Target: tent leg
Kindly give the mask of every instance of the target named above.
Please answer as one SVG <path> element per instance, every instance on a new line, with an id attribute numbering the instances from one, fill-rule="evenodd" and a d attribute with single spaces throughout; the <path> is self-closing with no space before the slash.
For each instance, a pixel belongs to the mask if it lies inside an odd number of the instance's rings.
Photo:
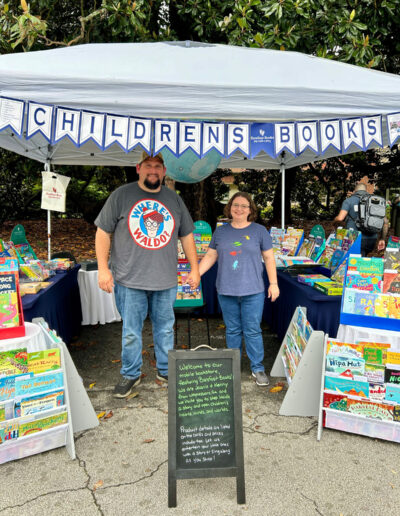
<path id="1" fill-rule="evenodd" d="M 285 167 L 283 163 L 282 163 L 280 167 L 281 177 L 281 226 L 283 230 L 285 227 Z"/>
<path id="2" fill-rule="evenodd" d="M 48 238 L 48 260 L 52 259 L 51 258 L 51 211 L 49 210 L 47 210 L 47 220 Z"/>

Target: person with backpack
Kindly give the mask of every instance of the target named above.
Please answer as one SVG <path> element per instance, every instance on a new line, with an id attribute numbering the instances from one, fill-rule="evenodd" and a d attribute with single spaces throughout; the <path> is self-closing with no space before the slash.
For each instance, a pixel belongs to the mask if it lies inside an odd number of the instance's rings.
<path id="1" fill-rule="evenodd" d="M 388 231 L 388 221 L 385 216 L 386 210 L 386 204 L 385 199 L 376 195 L 367 194 L 366 184 L 358 182 L 352 195 L 343 202 L 339 213 L 333 221 L 340 222 L 346 221 L 346 228 L 360 231 L 362 235 L 361 242 L 361 255 L 366 256 L 373 251 L 378 240 L 377 250 L 385 250 L 385 243 Z"/>

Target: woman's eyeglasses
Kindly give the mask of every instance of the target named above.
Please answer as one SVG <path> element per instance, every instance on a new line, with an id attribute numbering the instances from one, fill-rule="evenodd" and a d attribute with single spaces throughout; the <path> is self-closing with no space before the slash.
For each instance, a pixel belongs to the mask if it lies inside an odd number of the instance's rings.
<path id="1" fill-rule="evenodd" d="M 234 203 L 232 205 L 233 208 L 237 208 L 246 209 L 250 208 L 250 205 L 247 205 Z"/>

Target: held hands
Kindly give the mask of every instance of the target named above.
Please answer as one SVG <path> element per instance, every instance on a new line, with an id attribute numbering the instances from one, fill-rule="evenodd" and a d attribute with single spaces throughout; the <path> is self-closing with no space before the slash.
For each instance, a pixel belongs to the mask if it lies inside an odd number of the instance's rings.
<path id="1" fill-rule="evenodd" d="M 278 298 L 280 293 L 279 288 L 277 284 L 270 284 L 269 288 L 268 289 L 268 298 L 270 298 L 273 303 L 277 298 Z"/>
<path id="2" fill-rule="evenodd" d="M 200 283 L 200 276 L 199 272 L 195 272 L 191 271 L 187 277 L 186 275 L 185 281 L 191 288 L 192 290 L 198 287 Z"/>
<path id="3" fill-rule="evenodd" d="M 100 288 L 101 289 L 106 292 L 111 293 L 112 293 L 114 285 L 114 283 L 111 271 L 109 269 L 101 270 L 99 268 L 98 273 L 98 284 Z"/>

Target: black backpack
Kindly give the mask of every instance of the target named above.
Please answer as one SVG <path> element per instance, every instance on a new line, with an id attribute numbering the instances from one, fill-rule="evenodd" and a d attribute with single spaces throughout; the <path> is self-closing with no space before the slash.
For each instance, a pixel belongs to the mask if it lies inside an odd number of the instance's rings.
<path id="1" fill-rule="evenodd" d="M 377 195 L 371 194 L 364 192 L 358 192 L 356 193 L 360 198 L 358 208 L 358 216 L 355 222 L 358 230 L 365 234 L 378 234 L 382 229 L 386 213 L 386 203 L 385 199 Z"/>

